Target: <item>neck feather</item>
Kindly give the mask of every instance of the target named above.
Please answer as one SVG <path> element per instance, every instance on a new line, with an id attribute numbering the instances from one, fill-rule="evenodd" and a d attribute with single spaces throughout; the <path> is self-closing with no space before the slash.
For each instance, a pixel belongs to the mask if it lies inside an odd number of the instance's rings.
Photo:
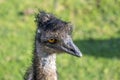
<path id="1" fill-rule="evenodd" d="M 56 67 L 56 55 L 54 54 L 47 53 L 43 52 L 43 51 L 39 43 L 37 41 L 36 44 L 36 49 L 33 60 L 33 68 L 34 76 L 35 80 L 57 80 Z"/>

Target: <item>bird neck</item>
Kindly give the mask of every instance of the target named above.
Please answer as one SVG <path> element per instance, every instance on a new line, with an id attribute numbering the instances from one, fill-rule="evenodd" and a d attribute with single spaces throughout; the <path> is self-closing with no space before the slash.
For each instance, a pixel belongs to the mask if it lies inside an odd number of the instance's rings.
<path id="1" fill-rule="evenodd" d="M 41 48 L 40 44 L 38 42 L 36 45 L 36 49 L 34 57 L 33 61 L 34 59 L 33 66 L 33 70 L 34 68 L 33 72 L 35 73 L 34 76 L 35 80 L 57 80 L 56 67 L 56 55 L 54 54 L 44 52 Z"/>

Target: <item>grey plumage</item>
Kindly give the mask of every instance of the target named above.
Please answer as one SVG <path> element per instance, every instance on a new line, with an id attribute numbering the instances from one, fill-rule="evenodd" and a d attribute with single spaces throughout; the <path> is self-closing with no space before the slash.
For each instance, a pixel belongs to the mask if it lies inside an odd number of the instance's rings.
<path id="1" fill-rule="evenodd" d="M 71 23 L 61 20 L 57 18 L 52 14 L 48 13 L 46 13 L 42 11 L 43 12 L 39 12 L 36 16 L 36 20 L 35 21 L 37 25 L 37 27 L 35 39 L 35 46 L 33 54 L 33 63 L 30 69 L 29 68 L 26 74 L 25 79 L 26 80 L 57 80 L 56 65 L 56 54 L 63 52 L 65 52 L 78 57 L 82 56 L 82 55 L 78 48 L 76 47 L 71 38 L 72 28 L 72 27 Z"/>

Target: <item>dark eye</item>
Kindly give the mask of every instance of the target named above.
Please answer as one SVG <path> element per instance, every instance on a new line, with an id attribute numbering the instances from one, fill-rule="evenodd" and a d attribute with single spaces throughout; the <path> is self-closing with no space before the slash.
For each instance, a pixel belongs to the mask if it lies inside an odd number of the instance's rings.
<path id="1" fill-rule="evenodd" d="M 50 38 L 52 39 L 48 39 L 48 42 L 52 44 L 56 43 L 57 41 L 57 39 L 56 39 Z"/>

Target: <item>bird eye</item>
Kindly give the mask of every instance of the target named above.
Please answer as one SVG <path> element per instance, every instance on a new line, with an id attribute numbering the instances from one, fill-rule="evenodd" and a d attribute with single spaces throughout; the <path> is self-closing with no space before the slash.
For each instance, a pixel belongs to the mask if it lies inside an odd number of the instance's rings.
<path id="1" fill-rule="evenodd" d="M 56 43 L 58 41 L 55 39 L 49 39 L 48 42 L 51 43 Z"/>

